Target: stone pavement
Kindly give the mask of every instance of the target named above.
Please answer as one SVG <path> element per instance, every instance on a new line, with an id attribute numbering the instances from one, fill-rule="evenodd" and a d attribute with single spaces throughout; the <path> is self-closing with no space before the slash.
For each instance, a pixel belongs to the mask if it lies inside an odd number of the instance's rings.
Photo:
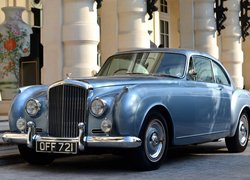
<path id="1" fill-rule="evenodd" d="M 9 129 L 8 116 L 0 116 L 0 145 L 4 143 L 2 139 L 2 134 L 7 131 L 9 131 Z"/>
<path id="2" fill-rule="evenodd" d="M 7 131 L 9 130 L 8 117 L 9 116 L 0 116 L 0 132 Z"/>
<path id="3" fill-rule="evenodd" d="M 0 159 L 16 156 L 20 155 L 19 154 L 19 152 L 16 145 L 14 145 L 3 142 L 2 137 L 3 133 L 9 131 L 9 129 L 8 116 L 5 116 L 1 115 L 0 118 Z"/>

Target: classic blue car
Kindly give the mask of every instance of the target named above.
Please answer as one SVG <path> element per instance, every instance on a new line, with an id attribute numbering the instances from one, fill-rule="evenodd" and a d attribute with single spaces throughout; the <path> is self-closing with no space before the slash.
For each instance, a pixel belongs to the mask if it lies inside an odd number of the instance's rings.
<path id="1" fill-rule="evenodd" d="M 20 88 L 19 94 L 14 98 L 9 114 L 10 132 L 4 134 L 3 141 L 18 144 L 20 153 L 25 160 L 32 164 L 47 164 L 53 161 L 57 153 L 68 154 L 79 154 L 98 149 L 115 151 L 125 149 L 129 152 L 129 156 L 134 158 L 138 168 L 144 170 L 158 169 L 167 154 L 168 148 L 172 146 L 195 144 L 213 141 L 224 137 L 229 152 L 243 152 L 248 145 L 250 108 L 250 92 L 235 88 L 229 75 L 220 62 L 207 54 L 195 51 L 178 49 L 144 49 L 118 53 L 109 58 L 95 77 L 75 79 L 69 77 L 63 81 L 57 82 L 49 86 L 44 85 L 32 86 Z"/>

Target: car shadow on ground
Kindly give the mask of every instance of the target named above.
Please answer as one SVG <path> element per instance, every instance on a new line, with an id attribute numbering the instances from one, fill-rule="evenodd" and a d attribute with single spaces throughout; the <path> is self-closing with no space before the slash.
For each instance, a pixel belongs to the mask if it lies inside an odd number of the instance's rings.
<path id="1" fill-rule="evenodd" d="M 59 172 L 68 173 L 66 172 L 73 173 L 71 172 L 78 173 L 91 173 L 95 172 L 104 173 L 117 171 L 119 172 L 134 171 L 133 165 L 131 167 L 131 162 L 126 156 L 122 156 L 109 154 L 103 154 L 101 155 L 81 155 L 58 158 L 51 164 L 46 166 L 35 166 L 27 164 L 29 167 L 29 169 L 35 169 L 33 170 L 39 169 L 39 171 Z M 211 156 L 218 155 L 225 155 L 225 156 L 229 155 L 228 151 L 223 143 L 208 143 L 210 144 L 196 145 L 192 145 L 180 147 L 176 147 L 169 149 L 167 159 L 163 162 L 163 166 L 167 166 L 169 167 L 173 166 L 177 164 L 184 164 L 193 163 L 190 161 L 200 160 L 204 161 Z"/>
<path id="2" fill-rule="evenodd" d="M 201 155 L 204 158 L 209 155 L 213 156 L 214 155 L 218 155 L 229 154 L 229 153 L 225 145 L 225 143 L 221 142 L 211 142 L 213 143 L 208 143 L 197 145 L 190 145 L 186 146 L 174 147 L 169 149 L 167 158 L 165 162 L 167 164 L 175 163 L 178 161 L 184 161 L 189 159 L 200 158 L 201 158 Z"/>

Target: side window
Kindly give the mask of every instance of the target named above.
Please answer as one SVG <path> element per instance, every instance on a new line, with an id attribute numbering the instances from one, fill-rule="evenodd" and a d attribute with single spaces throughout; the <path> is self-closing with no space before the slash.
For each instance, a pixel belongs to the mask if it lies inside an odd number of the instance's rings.
<path id="1" fill-rule="evenodd" d="M 179 54 L 165 53 L 161 60 L 160 64 L 156 72 L 156 73 L 161 74 L 165 74 L 174 76 L 178 77 L 182 77 L 184 73 L 186 62 L 186 56 Z"/>
<path id="2" fill-rule="evenodd" d="M 212 70 L 211 60 L 207 58 L 199 56 L 195 56 L 193 57 L 192 58 L 190 62 L 189 73 L 193 78 L 192 79 L 197 81 L 215 83 Z M 192 69 L 192 70 L 190 69 L 191 67 Z"/>
<path id="3" fill-rule="evenodd" d="M 215 82 L 219 84 L 228 85 L 230 85 L 230 82 L 228 77 L 224 71 L 217 63 L 213 62 L 213 69 L 215 78 Z"/>

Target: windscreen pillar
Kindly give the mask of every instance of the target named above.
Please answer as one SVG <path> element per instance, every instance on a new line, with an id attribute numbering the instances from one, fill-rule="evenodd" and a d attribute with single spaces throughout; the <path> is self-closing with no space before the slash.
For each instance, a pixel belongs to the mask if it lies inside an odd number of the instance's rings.
<path id="1" fill-rule="evenodd" d="M 222 32 L 222 37 L 221 41 L 222 41 L 221 55 L 221 59 L 223 64 L 229 72 L 234 82 L 236 87 L 241 88 L 243 88 L 243 78 L 242 73 L 243 55 L 242 47 L 241 34 L 241 29 L 239 20 L 240 4 L 240 0 L 228 0 L 224 2 L 225 6 L 229 10 L 225 12 L 226 18 L 227 16 L 226 20 L 224 24 L 225 28 Z"/>
<path id="2" fill-rule="evenodd" d="M 64 75 L 70 72 L 72 77 L 76 77 L 91 76 L 93 71 L 94 70 L 98 70 L 97 59 L 97 46 L 100 40 L 99 30 L 99 26 L 97 23 L 97 3 L 93 0 L 63 0 L 64 4 L 63 13 L 64 11 L 63 20 L 63 40 L 64 56 L 63 71 Z"/>
<path id="3" fill-rule="evenodd" d="M 195 43 L 194 48 L 197 50 L 205 52 L 217 58 L 219 57 L 219 52 L 217 44 L 217 34 L 216 21 L 214 13 L 214 0 L 194 0 L 194 21 L 195 19 L 194 26 L 194 35 Z"/>
<path id="4" fill-rule="evenodd" d="M 134 49 L 145 48 L 149 48 L 150 46 L 150 40 L 148 32 L 147 21 L 147 16 L 146 18 L 147 10 L 147 1 L 145 0 L 119 0 L 117 1 L 118 13 L 118 51 L 122 51 Z"/>

